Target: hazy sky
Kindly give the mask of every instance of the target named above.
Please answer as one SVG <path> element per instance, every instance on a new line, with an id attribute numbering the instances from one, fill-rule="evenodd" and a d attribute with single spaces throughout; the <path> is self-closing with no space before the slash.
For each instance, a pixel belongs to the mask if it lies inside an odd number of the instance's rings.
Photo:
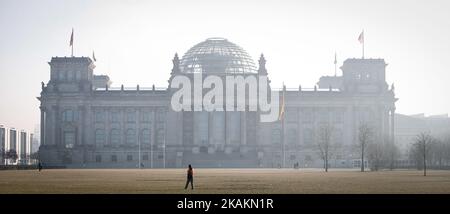
<path id="1" fill-rule="evenodd" d="M 388 64 L 387 71 L 387 83 L 396 85 L 397 112 L 407 114 L 420 113 L 437 114 L 450 112 L 449 86 L 450 78 L 450 1 L 442 0 L 403 1 L 381 0 L 294 0 L 290 1 L 272 0 L 246 1 L 242 0 L 138 1 L 74 1 L 48 0 L 42 1 L 0 0 L 0 123 L 19 128 L 32 130 L 39 121 L 38 99 L 41 81 L 48 82 L 50 73 L 48 63 L 52 56 L 70 56 L 69 38 L 72 26 L 75 30 L 75 56 L 91 56 L 94 49 L 97 60 L 95 74 L 109 74 L 114 86 L 134 86 L 138 83 L 142 86 L 166 86 L 172 64 L 171 60 L 176 51 L 182 56 L 190 47 L 210 37 L 224 37 L 245 49 L 254 59 L 256 63 L 261 52 L 266 55 L 268 72 L 274 87 L 281 86 L 283 80 L 288 87 L 313 87 L 321 75 L 334 75 L 334 54 L 336 50 L 339 66 L 345 58 L 361 57 L 361 47 L 356 38 L 364 28 L 366 58 L 384 58 Z"/>

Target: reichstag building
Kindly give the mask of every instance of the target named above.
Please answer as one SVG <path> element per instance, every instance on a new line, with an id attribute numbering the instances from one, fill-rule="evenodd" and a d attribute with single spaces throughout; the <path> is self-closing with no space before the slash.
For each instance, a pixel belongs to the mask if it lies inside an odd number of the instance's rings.
<path id="1" fill-rule="evenodd" d="M 375 139 L 381 142 L 393 139 L 395 104 L 396 100 L 393 86 L 389 87 L 385 79 L 385 69 L 387 65 L 383 59 L 350 58 L 344 61 L 341 67 L 342 75 L 322 76 L 314 88 L 288 88 L 276 89 L 268 83 L 269 92 L 282 91 L 284 95 L 284 121 L 260 122 L 260 111 L 174 111 L 171 107 L 171 97 L 174 92 L 172 88 L 140 87 L 139 86 L 111 88 L 111 81 L 107 75 L 96 75 L 94 61 L 87 57 L 53 57 L 50 62 L 50 80 L 46 84 L 42 82 L 42 91 L 39 98 L 41 114 L 41 145 L 39 151 L 40 161 L 45 165 L 63 166 L 77 168 L 165 168 L 186 167 L 188 163 L 196 167 L 233 167 L 272 168 L 283 167 L 292 168 L 294 164 L 300 167 L 322 167 L 323 163 L 317 150 L 318 130 L 324 123 L 332 127 L 331 140 L 336 149 L 329 163 L 331 167 L 359 167 L 360 154 L 353 148 L 358 142 L 358 127 L 363 123 L 371 124 Z M 210 75 L 224 77 L 229 75 L 266 76 L 270 79 L 270 71 L 266 70 L 266 60 L 262 54 L 256 64 L 242 47 L 222 38 L 210 38 L 192 47 L 180 59 L 175 54 L 169 82 L 177 75 L 183 75 L 190 78 L 197 73 L 201 73 L 203 77 Z"/>

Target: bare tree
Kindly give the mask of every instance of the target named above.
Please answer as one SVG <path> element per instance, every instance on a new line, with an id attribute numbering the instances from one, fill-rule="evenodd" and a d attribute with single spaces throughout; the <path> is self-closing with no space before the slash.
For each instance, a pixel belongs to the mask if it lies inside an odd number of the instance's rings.
<path id="1" fill-rule="evenodd" d="M 383 157 L 384 167 L 388 168 L 392 171 L 395 167 L 395 162 L 398 157 L 400 154 L 399 148 L 394 144 L 390 138 L 386 136 L 384 139 L 383 150 Z"/>
<path id="2" fill-rule="evenodd" d="M 432 144 L 433 138 L 429 133 L 423 132 L 417 136 L 414 146 L 416 147 L 416 151 L 418 152 L 418 157 L 420 157 L 421 158 L 423 162 L 423 166 L 424 176 L 426 176 L 426 172 L 427 164 L 426 166 L 427 158 L 427 154 L 429 153 L 431 142 Z"/>
<path id="3" fill-rule="evenodd" d="M 324 166 L 325 172 L 328 172 L 328 161 L 332 154 L 331 154 L 333 147 L 331 140 L 333 129 L 333 127 L 329 124 L 324 124 L 319 127 L 318 133 L 317 131 L 318 136 L 318 140 L 316 141 L 318 152 L 319 150 L 319 155 L 323 161 L 324 162 Z"/>
<path id="4" fill-rule="evenodd" d="M 15 163 L 18 158 L 18 156 L 16 150 L 12 149 L 8 150 L 5 154 L 5 157 L 6 159 L 11 161 Z"/>
<path id="5" fill-rule="evenodd" d="M 6 158 L 6 152 L 4 148 L 3 148 L 1 149 L 0 150 L 0 158 L 1 162 L 0 165 L 6 164 L 5 163 L 5 158 L 6 160 L 5 156 Z"/>
<path id="6" fill-rule="evenodd" d="M 358 134 L 358 146 L 360 150 L 361 158 L 361 172 L 364 172 L 364 157 L 366 148 L 371 141 L 372 140 L 373 132 L 371 127 L 366 123 L 364 122 L 360 124 L 358 129 L 359 133 Z"/>
<path id="7" fill-rule="evenodd" d="M 367 146 L 368 159 L 371 169 L 371 170 L 376 171 L 380 168 L 383 157 L 385 153 L 385 150 L 384 145 L 383 145 L 378 142 L 376 143 L 372 143 L 368 145 Z"/>

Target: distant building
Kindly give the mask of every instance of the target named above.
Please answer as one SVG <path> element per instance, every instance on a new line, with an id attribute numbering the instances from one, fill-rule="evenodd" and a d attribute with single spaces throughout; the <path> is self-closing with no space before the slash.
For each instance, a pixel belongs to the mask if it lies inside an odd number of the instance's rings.
<path id="1" fill-rule="evenodd" d="M 1 163 L 2 165 L 7 164 L 30 164 L 30 156 L 32 148 L 33 134 L 24 130 L 17 130 L 14 128 L 1 125 L 0 124 L 0 151 L 2 151 Z M 10 160 L 12 159 L 7 160 L 5 156 L 6 152 L 15 152 L 17 156 L 17 160 Z"/>
<path id="2" fill-rule="evenodd" d="M 332 140 L 341 146 L 330 165 L 337 167 L 358 167 L 359 154 L 352 148 L 358 141 L 358 126 L 363 123 L 370 124 L 377 140 L 393 139 L 395 104 L 396 100 L 393 88 L 389 90 L 385 78 L 386 62 L 382 59 L 346 59 L 342 66 L 343 75 L 328 83 L 322 78 L 319 88 L 306 88 L 284 89 L 286 99 L 285 128 L 283 133 L 281 122 L 263 123 L 259 121 L 260 113 L 252 111 L 192 112 L 176 112 L 171 109 L 170 102 L 173 90 L 169 88 L 117 88 L 109 88 L 109 78 L 94 75 L 94 61 L 86 57 L 53 57 L 50 62 L 50 79 L 46 85 L 43 83 L 40 97 L 41 123 L 41 144 L 39 152 L 41 160 L 47 164 L 62 165 L 70 167 L 136 167 L 139 160 L 147 167 L 184 167 L 191 163 L 195 167 L 283 167 L 292 167 L 296 162 L 302 167 L 323 167 L 322 161 L 318 156 L 316 147 L 318 129 L 324 124 L 330 124 L 333 128 Z M 194 74 L 201 72 L 203 76 L 216 75 L 223 77 L 233 75 L 256 76 L 268 76 L 265 58 L 261 55 L 258 68 L 245 50 L 223 38 L 211 38 L 194 46 L 179 60 L 177 55 L 173 60 L 173 67 L 169 81 L 176 75 L 182 75 L 192 79 Z M 279 90 L 269 87 L 273 91 Z"/>
<path id="3" fill-rule="evenodd" d="M 40 144 L 40 126 L 41 125 L 37 124 L 34 129 L 33 138 L 33 140 L 31 144 L 31 154 L 38 152 Z"/>
<path id="4" fill-rule="evenodd" d="M 427 132 L 436 137 L 448 137 L 450 134 L 450 119 L 447 114 L 426 116 L 423 114 L 408 115 L 396 114 L 395 116 L 396 120 L 395 133 L 395 140 L 396 144 L 401 150 L 405 155 L 412 143 L 416 141 L 418 135 L 423 132 Z"/>

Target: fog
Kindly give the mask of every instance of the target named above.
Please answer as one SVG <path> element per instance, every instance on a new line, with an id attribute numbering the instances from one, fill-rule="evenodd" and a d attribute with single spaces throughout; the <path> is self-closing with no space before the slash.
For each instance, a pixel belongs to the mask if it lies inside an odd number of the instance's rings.
<path id="1" fill-rule="evenodd" d="M 69 38 L 72 27 L 74 28 L 74 56 L 91 56 L 94 50 L 97 59 L 95 73 L 110 75 L 114 86 L 133 86 L 137 85 L 167 87 L 171 68 L 171 59 L 176 51 L 181 56 L 192 46 L 210 37 L 224 37 L 245 49 L 256 62 L 261 52 L 266 56 L 269 75 L 274 87 L 281 86 L 283 81 L 288 87 L 297 88 L 299 84 L 312 89 L 321 75 L 334 75 L 334 54 L 337 53 L 338 67 L 346 58 L 361 58 L 361 46 L 357 39 L 360 32 L 365 30 L 365 58 L 384 58 L 388 65 L 386 72 L 388 84 L 395 83 L 397 113 L 410 114 L 416 113 L 437 114 L 450 112 L 449 90 L 446 85 L 450 77 L 446 63 L 450 58 L 450 12 L 450 3 L 446 1 L 362 1 L 354 0 L 332 1 L 269 1 L 94 1 L 15 1 L 1 0 L 0 5 L 0 88 L 1 94 L 0 123 L 23 129 L 33 130 L 39 119 L 39 102 L 35 97 L 39 96 L 42 81 L 47 82 L 50 76 L 48 63 L 52 56 L 70 56 Z"/>

